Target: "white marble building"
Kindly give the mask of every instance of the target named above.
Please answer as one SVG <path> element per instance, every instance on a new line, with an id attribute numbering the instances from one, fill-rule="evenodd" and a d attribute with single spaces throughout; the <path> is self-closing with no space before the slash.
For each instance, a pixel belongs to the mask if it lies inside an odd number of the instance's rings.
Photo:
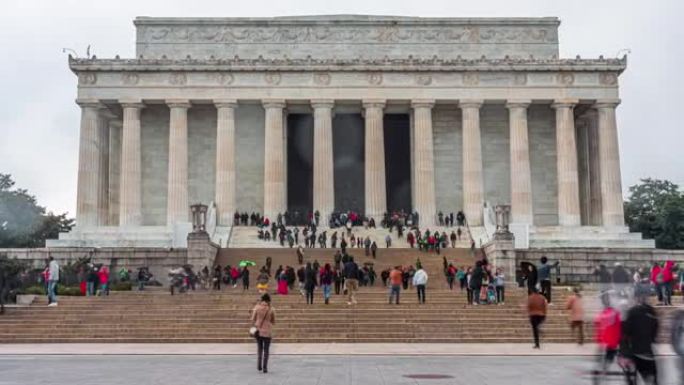
<path id="1" fill-rule="evenodd" d="M 616 111 L 619 104 L 618 79 L 626 67 L 626 58 L 558 58 L 558 18 L 510 18 L 480 19 L 355 16 L 312 16 L 264 18 L 137 18 L 136 58 L 70 58 L 69 67 L 78 77 L 78 105 L 82 109 L 78 179 L 77 227 L 48 246 L 183 246 L 189 226 L 189 205 L 196 202 L 215 203 L 215 235 L 227 239 L 234 211 L 260 212 L 271 218 L 288 208 L 288 114 L 312 115 L 311 208 L 324 214 L 349 208 L 338 206 L 339 185 L 333 138 L 338 114 L 361 114 L 363 129 L 362 211 L 378 218 L 388 209 L 387 164 L 383 120 L 388 114 L 404 114 L 410 122 L 410 206 L 420 213 L 422 224 L 434 224 L 436 213 L 464 210 L 472 227 L 485 226 L 488 218 L 482 204 L 512 204 L 512 220 L 533 246 L 609 246 L 654 247 L 624 227 Z"/>

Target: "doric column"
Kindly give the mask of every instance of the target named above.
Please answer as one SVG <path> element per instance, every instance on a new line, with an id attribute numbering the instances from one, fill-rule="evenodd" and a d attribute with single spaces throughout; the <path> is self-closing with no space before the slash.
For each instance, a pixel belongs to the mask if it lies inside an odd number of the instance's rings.
<path id="1" fill-rule="evenodd" d="M 99 225 L 99 190 L 100 186 L 99 179 L 101 156 L 100 157 L 101 121 L 99 111 L 103 106 L 96 100 L 84 100 L 80 99 L 75 102 L 81 107 L 81 117 L 79 147 L 79 160 L 77 194 L 76 226 L 81 227 L 92 227 Z"/>
<path id="2" fill-rule="evenodd" d="M 141 180 L 141 128 L 140 117 L 141 111 L 144 106 L 140 101 L 122 101 L 123 115 L 121 168 L 120 195 L 120 213 L 119 220 L 120 226 L 138 226 L 142 225 L 142 208 L 141 195 L 142 191 Z"/>
<path id="3" fill-rule="evenodd" d="M 615 110 L 620 102 L 619 98 L 612 100 L 598 100 L 594 106 L 598 112 L 598 132 L 600 175 L 600 185 L 602 209 L 602 222 L 603 226 L 624 226 L 624 216 L 622 196 L 621 177 L 618 137 Z"/>
<path id="4" fill-rule="evenodd" d="M 235 166 L 235 110 L 237 107 L 237 100 L 216 100 L 214 102 L 217 109 L 217 140 L 216 163 L 216 177 L 215 200 L 217 208 L 217 217 L 219 225 L 230 226 L 233 220 L 233 214 L 235 210 L 236 177 Z"/>
<path id="5" fill-rule="evenodd" d="M 187 113 L 192 104 L 187 100 L 168 100 L 167 104 L 170 110 L 169 143 L 167 210 L 167 225 L 170 226 L 178 222 L 189 222 L 188 185 L 188 134 Z"/>
<path id="6" fill-rule="evenodd" d="M 386 200 L 384 134 L 384 128 L 383 124 L 385 100 L 368 100 L 363 102 L 365 114 L 365 215 L 374 218 L 378 226 L 384 214 L 387 210 Z"/>
<path id="7" fill-rule="evenodd" d="M 509 111 L 510 141 L 510 167 L 511 189 L 511 200 L 512 222 L 517 223 L 526 223 L 532 225 L 533 221 L 532 192 L 527 116 L 527 109 L 530 103 L 530 100 L 509 100 L 506 105 Z"/>
<path id="8" fill-rule="evenodd" d="M 98 143 L 100 159 L 99 161 L 98 184 L 98 226 L 106 226 L 109 222 L 109 181 L 110 177 L 109 170 L 109 142 L 110 122 L 114 120 L 116 116 L 108 110 L 104 109 L 100 114 L 99 119 L 99 138 Z"/>
<path id="9" fill-rule="evenodd" d="M 558 214 L 560 226 L 580 226 L 579 182 L 577 154 L 576 137 L 574 118 L 574 107 L 577 103 L 577 100 L 558 100 L 551 105 L 556 111 L 556 134 L 557 156 L 558 200 Z"/>
<path id="10" fill-rule="evenodd" d="M 333 146 L 332 121 L 332 109 L 334 105 L 334 100 L 312 100 L 311 103 L 314 110 L 314 153 L 313 176 L 313 210 L 319 210 L 322 219 L 322 223 L 326 224 L 330 214 L 334 211 L 334 205 L 335 201 L 334 192 Z"/>
<path id="11" fill-rule="evenodd" d="M 589 191 L 590 205 L 590 224 L 596 226 L 601 225 L 602 221 L 601 189 L 600 182 L 599 140 L 597 110 L 590 110 L 586 112 L 589 118 L 588 121 L 587 133 L 590 183 Z"/>
<path id="12" fill-rule="evenodd" d="M 434 100 L 414 100 L 412 103 L 414 124 L 413 147 L 413 167 L 415 202 L 414 208 L 419 214 L 420 225 L 423 227 L 435 225 L 436 208 L 435 197 L 435 180 L 432 119 L 432 109 L 434 105 Z"/>
<path id="13" fill-rule="evenodd" d="M 463 199 L 464 211 L 467 220 L 470 226 L 482 226 L 483 208 L 484 197 L 482 155 L 481 142 L 480 119 L 479 113 L 483 100 L 462 100 L 459 104 L 462 111 L 463 143 Z"/>
<path id="14" fill-rule="evenodd" d="M 264 100 L 263 104 L 265 111 L 265 151 L 264 174 L 264 215 L 274 222 L 278 213 L 284 213 L 286 206 L 285 176 L 284 169 L 285 165 L 283 137 L 284 137 L 284 127 L 283 110 L 285 107 L 285 100 Z"/>
<path id="15" fill-rule="evenodd" d="M 120 183 L 121 158 L 122 120 L 114 120 L 109 122 L 109 168 L 108 172 L 109 176 L 108 181 L 109 186 L 108 225 L 113 226 L 117 226 L 119 222 Z"/>

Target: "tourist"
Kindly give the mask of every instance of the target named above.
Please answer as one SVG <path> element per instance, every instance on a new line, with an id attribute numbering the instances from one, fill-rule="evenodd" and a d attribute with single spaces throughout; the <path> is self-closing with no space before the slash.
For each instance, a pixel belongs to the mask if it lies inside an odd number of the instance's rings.
<path id="1" fill-rule="evenodd" d="M 301 245 L 299 245 L 296 251 L 298 264 L 301 265 L 303 264 L 304 256 L 304 254 L 303 249 Z"/>
<path id="2" fill-rule="evenodd" d="M 338 295 L 340 294 L 342 285 L 343 277 L 339 267 L 336 267 L 333 272 L 334 286 L 335 294 Z"/>
<path id="3" fill-rule="evenodd" d="M 242 279 L 243 287 L 243 291 L 247 291 L 249 289 L 249 285 L 250 281 L 249 280 L 249 276 L 250 274 L 247 266 L 245 266 L 242 271 L 240 275 Z"/>
<path id="4" fill-rule="evenodd" d="M 494 279 L 494 283 L 496 295 L 496 303 L 502 305 L 505 303 L 505 276 L 501 269 L 496 269 Z"/>
<path id="5" fill-rule="evenodd" d="M 425 304 L 426 300 L 426 286 L 428 281 L 428 277 L 427 273 L 423 270 L 421 265 L 418 265 L 418 270 L 414 273 L 412 281 L 414 287 L 416 287 L 418 299 L 418 304 Z"/>
<path id="6" fill-rule="evenodd" d="M 334 275 L 330 264 L 326 263 L 320 273 L 320 283 L 323 292 L 324 302 L 326 305 L 329 304 L 329 301 L 331 293 L 331 286 L 334 279 Z"/>
<path id="7" fill-rule="evenodd" d="M 378 247 L 375 241 L 373 241 L 370 246 L 371 254 L 373 259 L 377 258 L 376 257 Z"/>
<path id="8" fill-rule="evenodd" d="M 103 266 L 99 269 L 98 278 L 99 278 L 100 290 L 99 294 L 100 296 L 109 295 L 109 284 L 108 286 L 110 273 L 108 266 Z"/>
<path id="9" fill-rule="evenodd" d="M 251 320 L 256 328 L 257 330 L 256 338 L 257 344 L 257 356 L 258 360 L 257 369 L 266 373 L 268 372 L 269 351 L 272 338 L 272 327 L 275 323 L 275 309 L 271 305 L 271 299 L 269 293 L 264 293 L 261 297 L 260 301 L 252 310 Z"/>
<path id="10" fill-rule="evenodd" d="M 554 262 L 553 264 L 549 264 L 547 256 L 542 256 L 540 260 L 541 263 L 537 270 L 537 277 L 540 283 L 541 291 L 544 296 L 547 300 L 548 304 L 552 304 L 552 295 L 551 272 L 551 267 L 555 267 L 559 265 L 559 261 Z"/>
<path id="11" fill-rule="evenodd" d="M 447 283 L 449 290 L 453 290 L 454 285 L 456 278 L 457 273 L 457 269 L 450 263 L 447 267 L 445 272 Z"/>
<path id="12" fill-rule="evenodd" d="M 213 285 L 213 289 L 216 290 L 220 291 L 221 289 L 222 272 L 221 267 L 217 265 L 214 270 L 213 278 L 212 279 Z"/>
<path id="13" fill-rule="evenodd" d="M 137 279 L 138 283 L 138 289 L 139 291 L 143 291 L 145 285 L 149 279 L 150 279 L 151 275 L 147 269 L 146 267 L 140 267 L 138 271 Z M 90 274 L 89 272 L 88 277 L 88 279 Z M 90 284 L 90 282 L 87 283 Z"/>
<path id="14" fill-rule="evenodd" d="M 90 265 L 89 271 L 87 275 L 86 282 L 86 290 L 87 296 L 94 296 L 99 286 L 99 281 L 98 270 L 96 266 Z"/>
<path id="15" fill-rule="evenodd" d="M 256 286 L 259 293 L 260 294 L 266 293 L 268 290 L 268 284 L 270 277 L 267 271 L 267 270 L 266 266 L 263 266 L 260 271 L 259 275 L 257 277 L 257 284 Z"/>
<path id="16" fill-rule="evenodd" d="M 390 269 L 386 269 L 382 271 L 380 275 L 383 283 L 383 287 L 388 287 L 388 282 L 390 274 Z"/>
<path id="17" fill-rule="evenodd" d="M 238 279 L 240 278 L 240 272 L 237 267 L 232 267 L 231 272 L 231 279 L 233 284 L 233 288 L 236 288 L 238 283 Z"/>
<path id="18" fill-rule="evenodd" d="M 386 248 L 390 248 L 391 247 L 392 239 L 390 234 L 387 234 L 385 238 Z"/>
<path id="19" fill-rule="evenodd" d="M 57 285 L 59 280 L 60 272 L 60 268 L 58 262 L 52 256 L 48 256 L 48 280 L 47 278 L 48 285 L 48 294 L 47 292 L 48 300 L 48 306 L 55 307 L 53 306 L 58 306 L 58 301 L 56 293 Z"/>
<path id="20" fill-rule="evenodd" d="M 663 293 L 663 299 L 664 305 L 668 306 L 672 306 L 672 298 L 674 286 L 674 278 L 675 278 L 673 273 L 674 263 L 673 261 L 666 261 L 662 269 L 663 283 L 662 287 Z"/>
<path id="21" fill-rule="evenodd" d="M 477 261 L 475 267 L 472 271 L 470 279 L 469 285 L 472 291 L 472 305 L 479 305 L 480 303 L 482 284 L 484 277 L 484 271 L 481 261 Z"/>
<path id="22" fill-rule="evenodd" d="M 653 347 L 658 333 L 659 323 L 657 314 L 652 306 L 648 302 L 649 290 L 637 290 L 635 293 L 636 304 L 628 310 L 626 317 L 623 324 L 623 339 L 629 347 L 630 351 L 626 352 L 634 363 L 638 373 L 646 384 L 657 384 L 657 367 Z M 679 377 L 684 380 L 684 375 Z"/>
<path id="23" fill-rule="evenodd" d="M 345 285 L 348 295 L 348 299 L 347 304 L 352 305 L 357 303 L 355 296 L 355 293 L 358 289 L 358 282 L 359 270 L 358 266 L 354 261 L 353 257 L 350 256 L 348 262 L 344 266 L 344 271 Z"/>
<path id="24" fill-rule="evenodd" d="M 317 273 L 316 271 L 310 262 L 307 262 L 304 274 L 304 287 L 306 295 L 307 304 L 313 304 L 314 292 L 315 288 L 317 285 Z"/>
<path id="25" fill-rule="evenodd" d="M 301 296 L 305 296 L 305 283 L 306 275 L 305 266 L 300 266 L 300 267 L 297 271 L 297 278 L 299 291 Z"/>
<path id="26" fill-rule="evenodd" d="M 392 304 L 392 299 L 395 298 L 395 303 L 399 306 L 400 293 L 402 285 L 403 279 L 403 272 L 401 266 L 395 266 L 389 274 L 390 288 L 389 300 L 389 304 Z"/>
<path id="27" fill-rule="evenodd" d="M 573 287 L 573 294 L 568 297 L 566 304 L 566 308 L 569 312 L 569 320 L 572 335 L 577 335 L 577 341 L 578 345 L 583 345 L 584 339 L 584 310 L 582 297 L 580 293 L 579 287 Z"/>
<path id="28" fill-rule="evenodd" d="M 532 327 L 534 342 L 534 349 L 540 349 L 539 328 L 546 318 L 547 306 L 546 299 L 534 287 L 532 293 L 528 296 L 527 307 L 530 323 Z"/>
<path id="29" fill-rule="evenodd" d="M 596 341 L 602 353 L 599 359 L 599 364 L 600 372 L 604 377 L 609 366 L 615 360 L 618 350 L 622 333 L 621 328 L 622 323 L 619 311 L 612 307 L 610 303 L 610 298 L 608 293 L 604 293 L 600 296 L 604 308 L 596 317 L 594 324 L 595 330 Z"/>
<path id="30" fill-rule="evenodd" d="M 288 293 L 288 279 L 287 272 L 289 268 L 286 265 L 285 269 L 283 269 L 276 273 L 277 281 L 277 294 L 280 295 L 287 295 Z"/>

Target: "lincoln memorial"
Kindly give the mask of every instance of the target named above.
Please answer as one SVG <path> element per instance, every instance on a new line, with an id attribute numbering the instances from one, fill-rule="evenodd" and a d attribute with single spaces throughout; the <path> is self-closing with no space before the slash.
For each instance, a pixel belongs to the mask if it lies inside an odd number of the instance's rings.
<path id="1" fill-rule="evenodd" d="M 227 241 L 235 212 L 260 213 L 271 219 L 286 211 L 319 211 L 324 218 L 334 211 L 353 210 L 378 220 L 388 211 L 419 212 L 421 228 L 437 226 L 437 214 L 463 211 L 473 232 L 486 228 L 494 205 L 510 205 L 512 226 L 529 247 L 581 245 L 588 247 L 653 247 L 653 243 L 627 231 L 624 221 L 618 136 L 619 76 L 626 68 L 626 58 L 560 58 L 557 18 L 432 18 L 341 15 L 261 18 L 136 18 L 136 53 L 134 58 L 69 57 L 69 65 L 78 80 L 76 103 L 81 112 L 76 227 L 48 246 L 130 246 L 183 247 L 190 227 L 190 205 L 201 202 L 210 206 L 209 220 L 212 236 Z"/>

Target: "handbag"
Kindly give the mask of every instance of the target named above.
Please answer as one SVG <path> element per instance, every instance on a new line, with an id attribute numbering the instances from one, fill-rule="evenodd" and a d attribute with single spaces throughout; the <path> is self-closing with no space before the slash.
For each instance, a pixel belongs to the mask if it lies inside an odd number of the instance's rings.
<path id="1" fill-rule="evenodd" d="M 250 337 L 256 338 L 259 336 L 259 332 L 257 327 L 255 326 L 251 326 L 249 329 L 249 333 Z"/>

